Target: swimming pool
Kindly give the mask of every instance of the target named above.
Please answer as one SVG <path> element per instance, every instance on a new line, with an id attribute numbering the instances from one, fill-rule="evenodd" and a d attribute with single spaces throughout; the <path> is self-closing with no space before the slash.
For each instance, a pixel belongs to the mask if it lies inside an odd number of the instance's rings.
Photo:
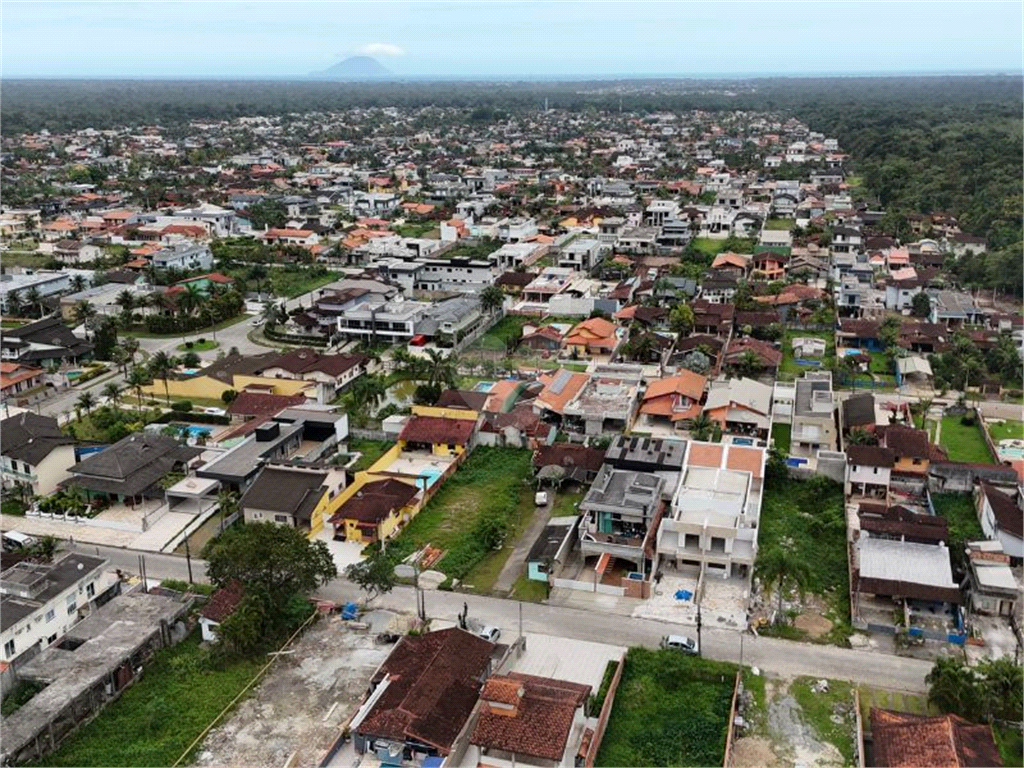
<path id="1" fill-rule="evenodd" d="M 184 368 L 180 370 L 184 374 L 189 376 L 193 376 L 199 373 L 201 369 L 197 368 Z"/>
<path id="2" fill-rule="evenodd" d="M 191 438 L 197 439 L 201 436 L 209 437 L 212 433 L 212 429 L 208 427 L 178 423 L 174 423 L 173 425 L 186 433 Z"/>
<path id="3" fill-rule="evenodd" d="M 1012 439 L 1001 441 L 997 447 L 997 453 L 1000 460 L 1015 460 L 1024 459 L 1024 441 Z"/>
<path id="4" fill-rule="evenodd" d="M 70 381 L 74 381 L 82 376 L 84 372 L 81 370 L 72 370 L 74 371 L 69 371 L 65 374 L 67 379 Z"/>
<path id="5" fill-rule="evenodd" d="M 443 471 L 432 469 L 424 469 L 419 473 L 418 478 L 426 478 L 427 481 L 426 486 L 428 488 L 432 487 L 439 479 L 443 475 Z"/>
<path id="6" fill-rule="evenodd" d="M 495 386 L 495 382 L 483 381 L 478 383 L 473 387 L 473 391 L 484 393 L 488 393 Z"/>

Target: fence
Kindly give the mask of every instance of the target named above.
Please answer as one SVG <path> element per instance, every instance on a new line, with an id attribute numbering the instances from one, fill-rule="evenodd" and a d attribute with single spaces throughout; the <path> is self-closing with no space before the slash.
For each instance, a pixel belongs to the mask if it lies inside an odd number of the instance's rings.
<path id="1" fill-rule="evenodd" d="M 726 741 L 723 765 L 727 768 L 732 764 L 732 752 L 736 729 L 737 708 L 739 695 L 742 687 L 742 670 L 738 670 L 736 674 L 728 724 L 727 729 Z"/>
<path id="2" fill-rule="evenodd" d="M 625 655 L 620 660 L 606 694 L 590 746 L 585 759 L 585 768 L 593 768 L 602 741 L 605 734 L 617 691 L 624 669 L 626 661 Z"/>
<path id="3" fill-rule="evenodd" d="M 577 591 L 587 592 L 617 596 L 625 596 L 626 590 L 622 587 L 603 584 L 596 580 L 589 582 L 570 579 L 561 579 L 555 578 L 552 583 L 553 587 L 570 589 Z"/>

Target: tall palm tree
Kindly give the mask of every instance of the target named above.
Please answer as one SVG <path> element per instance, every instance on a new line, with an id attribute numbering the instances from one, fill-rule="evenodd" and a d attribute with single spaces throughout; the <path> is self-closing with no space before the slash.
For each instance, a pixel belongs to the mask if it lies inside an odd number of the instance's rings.
<path id="1" fill-rule="evenodd" d="M 425 351 L 428 359 L 426 372 L 428 384 L 432 386 L 444 386 L 450 388 L 456 387 L 458 380 L 457 368 L 458 362 L 454 354 L 445 356 L 439 350 L 429 349 Z"/>
<path id="2" fill-rule="evenodd" d="M 70 282 L 73 291 L 78 292 L 84 290 L 86 286 L 86 280 L 84 276 L 80 274 L 76 274 L 71 277 Z"/>
<path id="3" fill-rule="evenodd" d="M 39 316 L 42 317 L 44 311 L 39 291 L 35 286 L 31 286 L 26 290 L 25 297 L 26 304 L 31 308 L 38 308 Z"/>
<path id="4" fill-rule="evenodd" d="M 699 441 L 707 441 L 711 435 L 714 428 L 714 423 L 707 413 L 701 412 L 689 422 L 689 430 L 695 439 Z"/>
<path id="5" fill-rule="evenodd" d="M 492 314 L 501 308 L 504 302 L 504 294 L 500 288 L 492 285 L 487 287 L 481 292 L 479 297 L 481 309 L 489 314 Z"/>
<path id="6" fill-rule="evenodd" d="M 777 622 L 782 620 L 783 596 L 788 587 L 795 587 L 802 598 L 810 579 L 810 567 L 795 551 L 792 547 L 783 544 L 767 548 L 758 554 L 756 566 L 757 573 L 766 587 L 776 589 L 778 597 Z"/>
<path id="7" fill-rule="evenodd" d="M 96 400 L 91 392 L 86 391 L 79 396 L 76 402 L 76 407 L 85 410 L 87 416 L 90 414 L 91 410 L 96 404 Z"/>
<path id="8" fill-rule="evenodd" d="M 73 309 L 73 313 L 75 322 L 88 327 L 89 323 L 97 314 L 97 309 L 88 301 L 84 300 L 77 303 Z"/>
<path id="9" fill-rule="evenodd" d="M 168 379 L 171 373 L 176 366 L 177 362 L 174 358 L 163 351 L 159 351 L 152 356 L 149 362 L 149 368 L 150 372 L 153 377 L 162 379 L 165 387 L 165 394 L 168 404 L 170 404 L 169 387 Z"/>
<path id="10" fill-rule="evenodd" d="M 151 378 L 145 369 L 140 367 L 133 367 L 126 377 L 126 384 L 135 391 L 141 409 L 143 402 L 143 387 L 151 382 Z"/>
<path id="11" fill-rule="evenodd" d="M 108 399 L 112 403 L 115 408 L 118 406 L 122 392 L 121 388 L 117 383 L 112 381 L 105 384 L 101 392 L 102 396 Z"/>
<path id="12" fill-rule="evenodd" d="M 22 308 L 23 301 L 19 289 L 13 289 L 6 294 L 6 305 L 8 313 L 13 316 L 18 316 Z"/>
<path id="13" fill-rule="evenodd" d="M 204 302 L 206 298 L 200 288 L 192 282 L 185 285 L 185 291 L 179 294 L 177 300 L 177 304 L 180 312 L 187 316 L 193 314 Z"/>
<path id="14" fill-rule="evenodd" d="M 386 391 L 383 380 L 378 376 L 368 374 L 357 379 L 352 386 L 352 398 L 361 410 L 373 413 L 386 395 Z"/>

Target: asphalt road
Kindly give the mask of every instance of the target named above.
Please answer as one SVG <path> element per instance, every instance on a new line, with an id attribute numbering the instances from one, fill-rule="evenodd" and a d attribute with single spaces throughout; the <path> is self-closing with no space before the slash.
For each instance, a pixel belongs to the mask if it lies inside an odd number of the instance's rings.
<path id="1" fill-rule="evenodd" d="M 762 637 L 709 627 L 702 631 L 701 639 L 704 655 L 709 658 L 740 663 L 757 667 L 769 674 L 788 677 L 805 675 L 845 680 L 892 689 L 919 692 L 927 691 L 924 679 L 931 667 L 929 662 L 876 652 L 815 645 Z M 521 606 L 523 632 L 628 646 L 657 647 L 663 635 L 680 632 L 680 626 L 654 620 L 629 618 L 618 615 L 444 591 L 426 591 L 426 608 L 429 616 L 454 622 L 466 603 L 471 618 L 500 628 L 506 642 L 517 636 Z M 147 574 L 150 579 L 170 578 L 188 580 L 185 558 L 173 555 L 145 553 Z M 138 573 L 138 553 L 131 550 L 78 544 L 74 551 L 107 557 L 113 566 L 132 573 Z M 414 589 L 399 585 L 390 593 L 377 598 L 373 606 L 410 613 L 415 611 Z M 362 594 L 358 588 L 343 579 L 337 579 L 316 593 L 321 598 L 338 602 L 358 599 Z M 205 580 L 205 562 L 192 558 L 193 579 Z"/>

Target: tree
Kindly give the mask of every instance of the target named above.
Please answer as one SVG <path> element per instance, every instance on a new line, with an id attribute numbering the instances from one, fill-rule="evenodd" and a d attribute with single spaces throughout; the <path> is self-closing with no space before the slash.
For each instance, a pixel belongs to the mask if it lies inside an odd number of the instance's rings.
<path id="1" fill-rule="evenodd" d="M 764 366 L 761 360 L 752 350 L 747 349 L 740 357 L 736 364 L 736 368 L 741 375 L 747 377 L 751 377 L 755 376 L 763 370 Z"/>
<path id="2" fill-rule="evenodd" d="M 690 420 L 689 429 L 695 440 L 702 441 L 707 441 L 711 435 L 714 427 L 714 423 L 707 413 L 702 412 Z"/>
<path id="3" fill-rule="evenodd" d="M 136 305 L 136 296 L 130 289 L 125 289 L 119 292 L 114 302 L 121 307 L 123 313 L 127 313 L 129 318 Z"/>
<path id="4" fill-rule="evenodd" d="M 151 382 L 151 377 L 144 368 L 138 367 L 133 367 L 126 378 L 126 383 L 128 387 L 134 390 L 138 399 L 140 408 L 142 406 L 144 393 L 143 392 L 143 387 Z"/>
<path id="5" fill-rule="evenodd" d="M 14 316 L 18 316 L 22 308 L 22 299 L 20 291 L 17 289 L 13 289 L 6 294 L 6 302 L 7 312 Z"/>
<path id="6" fill-rule="evenodd" d="M 86 391 L 79 396 L 76 402 L 77 409 L 78 408 L 84 409 L 87 415 L 91 412 L 92 407 L 96 406 L 96 400 L 92 392 Z"/>
<path id="7" fill-rule="evenodd" d="M 928 294 L 922 291 L 914 295 L 912 299 L 911 308 L 913 316 L 919 318 L 927 318 L 931 312 L 931 300 Z"/>
<path id="8" fill-rule="evenodd" d="M 455 354 L 445 355 L 436 349 L 426 349 L 427 358 L 426 375 L 428 384 L 437 387 L 456 388 L 458 381 L 458 362 Z"/>
<path id="9" fill-rule="evenodd" d="M 265 306 L 262 317 L 268 329 L 272 330 L 278 323 L 287 321 L 287 315 L 284 309 L 281 305 L 274 302 L 270 302 Z"/>
<path id="10" fill-rule="evenodd" d="M 488 313 L 492 313 L 500 309 L 504 302 L 504 295 L 499 287 L 492 285 L 482 290 L 479 296 L 481 309 Z"/>
<path id="11" fill-rule="evenodd" d="M 60 541 L 57 537 L 48 534 L 39 537 L 33 545 L 29 549 L 29 554 L 35 559 L 47 563 L 51 563 L 59 548 Z"/>
<path id="12" fill-rule="evenodd" d="M 182 356 L 181 361 L 184 366 L 190 368 L 194 368 L 198 367 L 201 361 L 199 355 L 195 352 L 190 350 Z"/>
<path id="13" fill-rule="evenodd" d="M 76 274 L 71 277 L 70 282 L 71 287 L 74 292 L 79 292 L 85 289 L 86 285 L 86 281 L 84 276 L 80 274 Z"/>
<path id="14" fill-rule="evenodd" d="M 686 334 L 690 332 L 694 326 L 695 316 L 691 307 L 685 304 L 681 304 L 672 309 L 669 316 L 669 322 L 671 329 L 677 333 Z"/>
<path id="15" fill-rule="evenodd" d="M 268 273 L 267 268 L 258 264 L 251 267 L 246 274 L 246 280 L 251 281 L 255 284 L 257 293 L 261 293 L 262 282 L 268 277 Z"/>
<path id="16" fill-rule="evenodd" d="M 88 328 L 92 319 L 96 317 L 97 313 L 96 308 L 89 302 L 84 300 L 77 303 L 73 310 L 73 314 L 75 322 Z"/>
<path id="17" fill-rule="evenodd" d="M 157 351 L 151 358 L 149 362 L 149 369 L 150 373 L 153 377 L 162 379 L 165 387 L 165 394 L 168 404 L 170 404 L 169 387 L 168 379 L 178 362 L 164 351 Z"/>
<path id="18" fill-rule="evenodd" d="M 204 302 L 206 298 L 200 288 L 194 283 L 186 283 L 184 292 L 178 294 L 177 302 L 177 306 L 180 313 L 190 317 Z"/>
<path id="19" fill-rule="evenodd" d="M 279 228 L 284 226 L 288 219 L 287 208 L 278 200 L 264 200 L 250 205 L 247 210 L 248 219 L 255 229 L 263 229 L 264 227 Z"/>
<path id="20" fill-rule="evenodd" d="M 347 566 L 345 573 L 346 577 L 367 593 L 367 602 L 371 601 L 380 595 L 390 592 L 395 584 L 394 566 L 383 551 L 377 550 L 366 559 L 360 562 Z"/>
<path id="21" fill-rule="evenodd" d="M 929 686 L 928 701 L 943 711 L 974 719 L 978 716 L 981 704 L 977 677 L 972 669 L 961 660 L 953 657 L 940 657 L 936 661 L 932 669 L 926 676 L 925 681 Z"/>
<path id="22" fill-rule="evenodd" d="M 383 381 L 379 376 L 368 374 L 357 379 L 353 384 L 351 390 L 352 401 L 358 410 L 364 413 L 374 411 L 387 394 Z"/>
<path id="23" fill-rule="evenodd" d="M 120 386 L 115 382 L 109 382 L 105 384 L 101 393 L 103 397 L 107 398 L 115 407 L 118 405 L 122 392 Z"/>
<path id="24" fill-rule="evenodd" d="M 680 363 L 681 367 L 693 372 L 703 375 L 707 374 L 711 369 L 711 360 L 709 356 L 698 349 L 685 354 Z"/>
<path id="25" fill-rule="evenodd" d="M 26 290 L 25 297 L 25 302 L 29 307 L 38 309 L 39 316 L 42 317 L 44 310 L 42 303 L 42 298 L 36 286 L 31 286 Z"/>
<path id="26" fill-rule="evenodd" d="M 889 316 L 884 319 L 880 325 L 878 335 L 881 342 L 886 349 L 894 349 L 897 344 L 902 323 L 899 317 Z"/>
<path id="27" fill-rule="evenodd" d="M 794 548 L 783 541 L 780 545 L 770 547 L 758 554 L 756 570 L 766 588 L 776 588 L 778 595 L 778 606 L 776 622 L 781 622 L 783 618 L 783 596 L 787 588 L 796 588 L 802 598 L 809 580 L 811 572 L 807 563 L 796 552 Z"/>
<path id="28" fill-rule="evenodd" d="M 228 389 L 222 392 L 221 399 L 225 405 L 229 405 L 237 398 L 238 394 L 237 390 L 232 389 Z"/>
<path id="29" fill-rule="evenodd" d="M 279 639 L 293 627 L 296 616 L 296 602 L 306 599 L 313 591 L 337 577 L 338 573 L 333 557 L 323 541 L 310 541 L 301 529 L 269 523 L 248 523 L 242 526 L 230 528 L 204 548 L 208 578 L 216 587 L 225 588 L 238 583 L 244 585 L 244 595 L 236 613 L 240 618 L 222 624 L 222 638 L 241 651 L 249 651 Z"/>

